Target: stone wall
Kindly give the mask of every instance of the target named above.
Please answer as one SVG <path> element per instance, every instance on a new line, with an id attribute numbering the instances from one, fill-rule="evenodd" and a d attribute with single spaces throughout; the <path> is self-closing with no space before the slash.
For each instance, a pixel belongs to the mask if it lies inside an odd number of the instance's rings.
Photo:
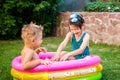
<path id="1" fill-rule="evenodd" d="M 118 12 L 76 12 L 82 14 L 85 20 L 85 28 L 84 26 L 85 31 L 89 33 L 91 37 L 90 39 L 94 42 L 97 43 L 101 43 L 116 45 L 120 46 L 120 13 Z M 68 20 L 69 16 L 73 13 L 71 12 L 60 12 L 58 16 L 60 20 L 60 25 L 57 27 L 56 32 L 56 36 L 61 36 L 65 37 L 66 34 L 69 30 L 68 24 Z"/>

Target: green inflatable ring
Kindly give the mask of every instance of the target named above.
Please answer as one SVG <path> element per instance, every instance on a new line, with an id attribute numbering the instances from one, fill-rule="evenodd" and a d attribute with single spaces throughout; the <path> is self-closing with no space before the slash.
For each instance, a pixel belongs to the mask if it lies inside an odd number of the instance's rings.
<path id="1" fill-rule="evenodd" d="M 67 79 L 70 80 L 100 80 L 102 77 L 102 73 L 100 72 L 98 73 L 92 74 L 88 76 L 76 78 Z"/>

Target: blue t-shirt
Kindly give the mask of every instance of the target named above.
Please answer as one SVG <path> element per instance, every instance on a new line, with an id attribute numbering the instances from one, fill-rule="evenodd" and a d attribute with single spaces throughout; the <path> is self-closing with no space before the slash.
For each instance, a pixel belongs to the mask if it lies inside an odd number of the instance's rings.
<path id="1" fill-rule="evenodd" d="M 84 32 L 80 40 L 78 42 L 76 39 L 74 33 L 72 36 L 72 41 L 71 46 L 72 44 L 72 49 L 73 51 L 79 48 L 80 48 L 81 45 L 83 41 L 84 36 L 86 35 L 86 32 Z M 79 54 L 75 56 L 74 55 L 75 59 L 80 59 L 85 57 L 86 56 L 90 55 L 89 48 L 87 45 L 86 47 L 82 54 Z"/>

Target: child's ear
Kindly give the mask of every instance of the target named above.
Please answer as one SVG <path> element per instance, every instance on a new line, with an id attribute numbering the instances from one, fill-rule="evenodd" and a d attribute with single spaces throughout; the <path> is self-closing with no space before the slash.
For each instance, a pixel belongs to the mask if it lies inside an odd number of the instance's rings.
<path id="1" fill-rule="evenodd" d="M 31 42 L 35 42 L 35 39 L 33 38 L 31 38 Z"/>

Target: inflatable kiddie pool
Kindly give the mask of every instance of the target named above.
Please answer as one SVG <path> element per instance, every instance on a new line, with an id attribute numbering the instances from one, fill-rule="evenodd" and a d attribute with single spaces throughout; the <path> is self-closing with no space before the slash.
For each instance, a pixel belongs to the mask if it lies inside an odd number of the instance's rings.
<path id="1" fill-rule="evenodd" d="M 90 55 L 92 56 L 88 56 L 82 59 L 76 60 L 65 61 L 57 62 L 53 62 L 52 64 L 45 66 L 47 65 L 39 65 L 34 68 L 30 70 L 23 70 L 22 67 L 21 60 L 21 56 L 15 57 L 12 62 L 12 66 L 11 73 L 13 77 L 14 80 L 100 80 L 102 76 L 101 73 L 102 69 L 102 65 L 100 63 L 101 60 L 99 56 L 95 55 Z M 51 59 L 52 57 L 55 53 L 56 52 L 52 52 L 42 53 L 43 52 L 39 53 L 40 60 L 41 59 L 47 59 L 45 58 Z"/>

